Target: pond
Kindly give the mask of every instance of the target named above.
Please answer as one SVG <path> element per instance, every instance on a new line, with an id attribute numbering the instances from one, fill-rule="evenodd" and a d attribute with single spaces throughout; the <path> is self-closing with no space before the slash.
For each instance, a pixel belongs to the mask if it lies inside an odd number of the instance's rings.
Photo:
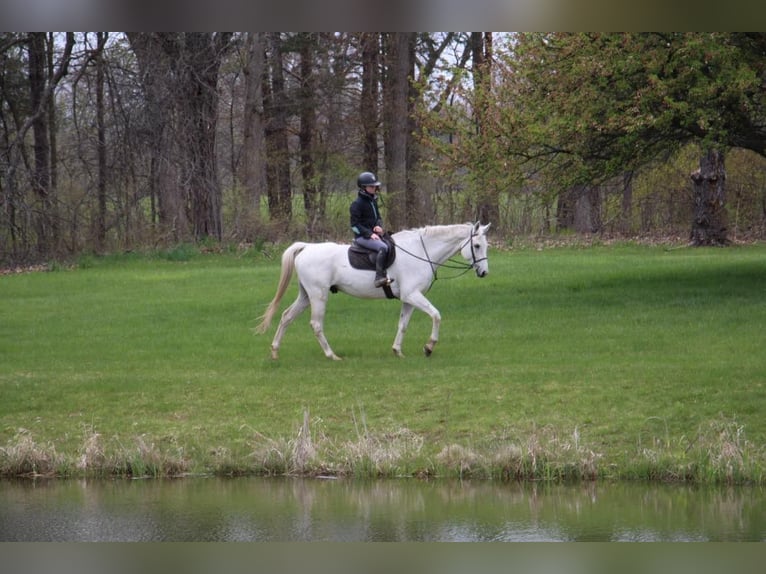
<path id="1" fill-rule="evenodd" d="M 520 484 L 483 481 L 358 480 L 194 477 L 175 480 L 59 480 L 0 481 L 0 541 L 114 541 L 123 541 L 415 542 L 658 541 L 766 541 L 766 497 L 763 488 L 708 488 L 658 484 L 586 483 L 575 485 Z"/>

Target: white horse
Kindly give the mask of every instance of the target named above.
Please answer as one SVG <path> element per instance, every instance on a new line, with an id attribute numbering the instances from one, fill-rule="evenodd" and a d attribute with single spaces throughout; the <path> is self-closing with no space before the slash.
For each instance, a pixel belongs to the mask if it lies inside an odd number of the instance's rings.
<path id="1" fill-rule="evenodd" d="M 397 232 L 393 235 L 396 245 L 396 259 L 386 272 L 393 281 L 390 286 L 393 295 L 401 300 L 402 304 L 397 333 L 392 346 L 395 355 L 402 357 L 402 341 L 414 309 L 419 309 L 432 318 L 431 336 L 423 349 L 428 357 L 438 340 L 441 314 L 424 295 L 436 278 L 437 270 L 459 251 L 468 263 L 460 263 L 463 269 L 474 269 L 479 278 L 488 275 L 488 245 L 486 234 L 490 226 L 477 223 L 431 226 Z M 256 332 L 263 333 L 267 332 L 295 269 L 299 282 L 299 291 L 296 300 L 283 312 L 271 346 L 271 357 L 277 360 L 281 340 L 288 326 L 310 305 L 311 309 L 311 327 L 326 357 L 336 360 L 341 360 L 332 350 L 323 332 L 323 322 L 329 293 L 338 291 L 361 298 L 378 299 L 387 297 L 383 289 L 374 287 L 374 271 L 354 269 L 349 263 L 348 252 L 350 246 L 331 242 L 317 243 L 295 242 L 284 251 L 281 261 L 281 273 L 276 294 L 261 317 Z"/>

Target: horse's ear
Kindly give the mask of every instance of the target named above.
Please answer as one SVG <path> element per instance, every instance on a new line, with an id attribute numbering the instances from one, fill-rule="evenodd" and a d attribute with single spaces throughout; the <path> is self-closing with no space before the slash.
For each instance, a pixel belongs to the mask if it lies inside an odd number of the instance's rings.
<path id="1" fill-rule="evenodd" d="M 480 235 L 484 235 L 489 229 L 492 223 L 488 223 L 485 227 L 481 225 L 480 221 L 477 221 L 474 225 L 474 233 Z"/>

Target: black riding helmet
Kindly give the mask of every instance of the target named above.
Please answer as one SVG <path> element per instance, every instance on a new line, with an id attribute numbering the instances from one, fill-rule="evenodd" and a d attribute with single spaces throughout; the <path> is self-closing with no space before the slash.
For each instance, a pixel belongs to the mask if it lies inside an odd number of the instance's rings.
<path id="1" fill-rule="evenodd" d="M 378 181 L 374 173 L 368 172 L 362 172 L 358 177 L 357 182 L 358 188 L 362 189 L 366 186 L 373 186 L 380 187 L 382 183 Z"/>

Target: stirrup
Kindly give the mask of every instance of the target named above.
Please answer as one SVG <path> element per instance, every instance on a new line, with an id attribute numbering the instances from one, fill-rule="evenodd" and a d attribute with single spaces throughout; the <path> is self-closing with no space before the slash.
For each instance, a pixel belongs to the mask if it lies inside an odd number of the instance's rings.
<path id="1" fill-rule="evenodd" d="M 381 276 L 383 277 L 376 277 L 375 281 L 374 282 L 375 287 L 383 287 L 391 284 L 394 280 L 386 276 Z"/>

